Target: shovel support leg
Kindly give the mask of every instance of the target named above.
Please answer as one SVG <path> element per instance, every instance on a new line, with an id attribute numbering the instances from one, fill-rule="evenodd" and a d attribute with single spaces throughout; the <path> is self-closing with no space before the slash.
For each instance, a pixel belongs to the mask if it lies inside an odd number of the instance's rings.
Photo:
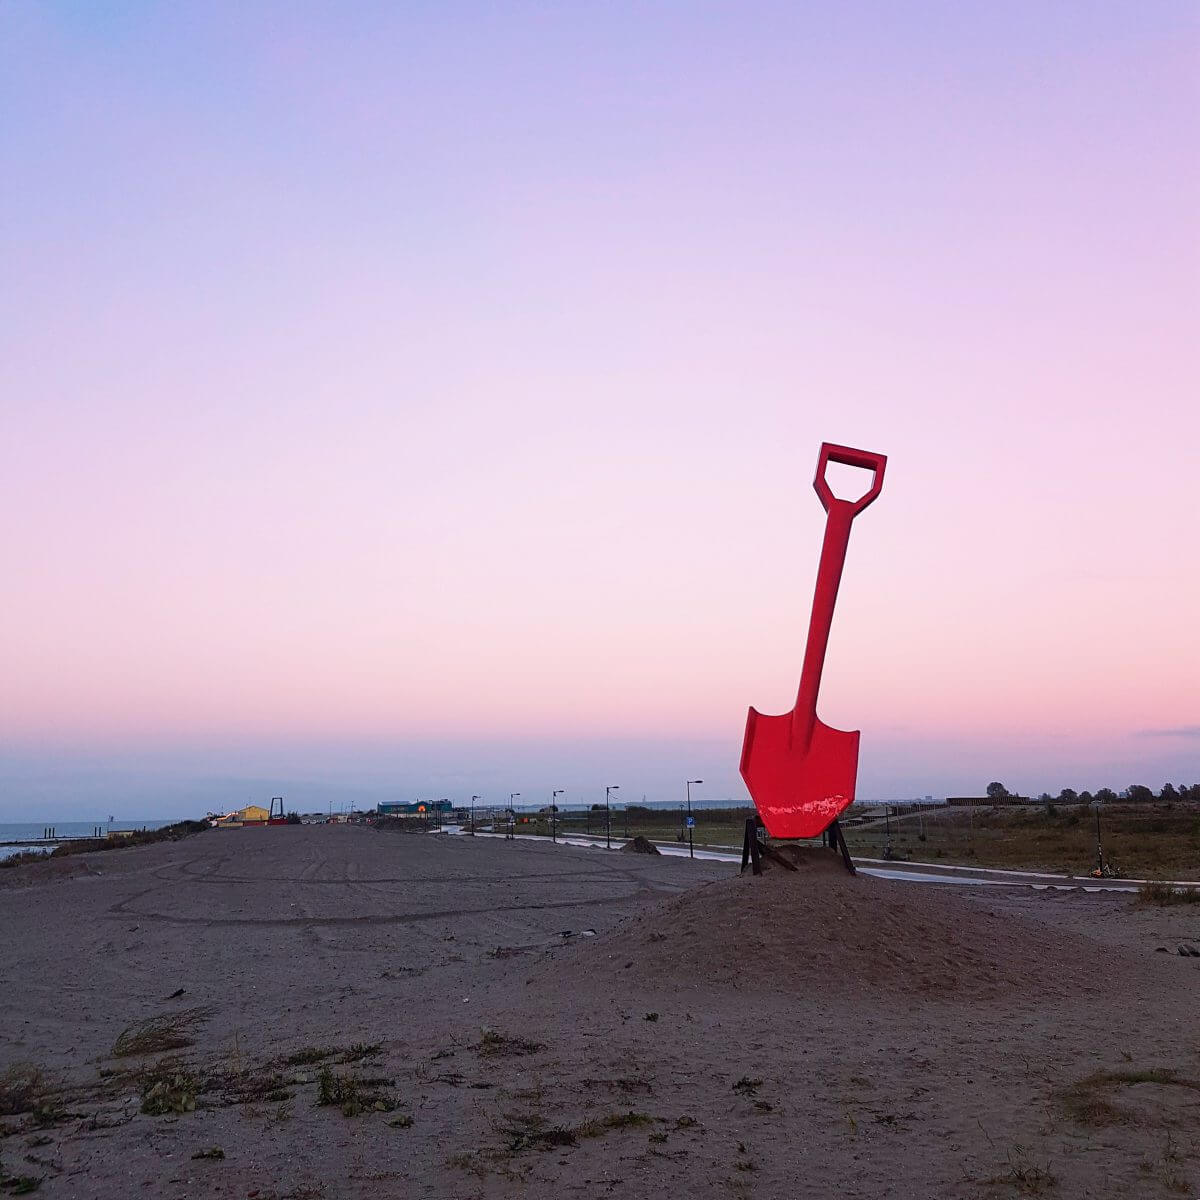
<path id="1" fill-rule="evenodd" d="M 744 872 L 748 864 L 752 866 L 752 873 L 759 876 L 762 872 L 760 849 L 757 834 L 756 822 L 754 818 L 746 818 L 741 864 L 741 872 Z"/>
<path id="2" fill-rule="evenodd" d="M 835 847 L 840 851 L 845 866 L 851 875 L 856 874 L 856 869 L 851 858 L 846 841 L 838 820 L 836 818 L 829 827 L 827 832 L 830 846 Z"/>

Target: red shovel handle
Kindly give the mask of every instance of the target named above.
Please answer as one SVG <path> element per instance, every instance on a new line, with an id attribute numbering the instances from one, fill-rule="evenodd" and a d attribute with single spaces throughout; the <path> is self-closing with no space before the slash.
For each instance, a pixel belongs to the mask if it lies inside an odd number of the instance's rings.
<path id="1" fill-rule="evenodd" d="M 883 455 L 829 443 L 822 443 L 814 481 L 814 487 L 827 513 L 836 500 L 825 478 L 827 465 L 830 461 L 845 465 L 871 470 L 875 473 L 872 486 L 860 499 L 850 502 L 853 516 L 861 512 L 878 497 L 881 491 L 887 458 Z"/>
<path id="2" fill-rule="evenodd" d="M 884 455 L 823 442 L 820 452 L 814 486 L 828 515 L 819 564 L 808 636 L 797 702 L 793 711 L 793 743 L 808 749 L 816 719 L 816 704 L 833 614 L 853 519 L 880 494 L 886 460 Z M 874 478 L 871 488 L 857 501 L 842 500 L 834 496 L 825 479 L 827 465 L 830 461 L 873 470 Z"/>

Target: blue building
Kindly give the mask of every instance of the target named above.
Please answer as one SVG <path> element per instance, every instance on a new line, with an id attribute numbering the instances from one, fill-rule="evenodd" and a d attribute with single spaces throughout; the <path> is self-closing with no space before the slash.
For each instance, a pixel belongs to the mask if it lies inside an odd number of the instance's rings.
<path id="1" fill-rule="evenodd" d="M 383 816 L 403 816 L 407 815 L 422 816 L 429 815 L 433 813 L 450 814 L 453 808 L 451 802 L 445 799 L 434 801 L 420 801 L 404 802 L 398 801 L 380 802 L 377 807 L 377 814 Z"/>

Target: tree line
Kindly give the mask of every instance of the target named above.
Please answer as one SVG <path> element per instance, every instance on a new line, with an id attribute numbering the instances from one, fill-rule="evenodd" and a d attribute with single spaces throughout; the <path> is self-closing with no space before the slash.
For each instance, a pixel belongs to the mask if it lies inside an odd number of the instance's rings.
<path id="1" fill-rule="evenodd" d="M 1055 797 L 1045 791 L 1038 797 L 1039 801 L 1047 803 L 1053 802 L 1068 805 L 1073 804 L 1108 803 L 1122 801 L 1133 803 L 1146 803 L 1155 802 L 1170 803 L 1190 801 L 1200 802 L 1200 783 L 1175 785 L 1168 782 L 1156 793 L 1149 787 L 1139 784 L 1130 785 L 1121 792 L 1105 787 L 1093 793 L 1086 790 L 1078 792 L 1070 788 L 1065 788 Z M 986 794 L 990 799 L 1001 801 L 1014 796 L 1002 783 L 995 781 L 987 785 Z"/>

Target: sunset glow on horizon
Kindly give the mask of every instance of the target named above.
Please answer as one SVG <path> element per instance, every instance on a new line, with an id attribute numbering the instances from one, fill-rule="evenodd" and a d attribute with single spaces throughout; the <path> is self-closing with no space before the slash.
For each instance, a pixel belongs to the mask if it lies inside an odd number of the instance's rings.
<path id="1" fill-rule="evenodd" d="M 581 802 L 616 780 L 631 799 L 675 800 L 685 778 L 704 777 L 709 795 L 745 797 L 736 767 L 747 707 L 783 713 L 795 699 L 824 517 L 811 477 L 822 440 L 888 454 L 883 495 L 854 522 L 818 708 L 824 722 L 862 732 L 860 796 L 976 794 L 993 778 L 1024 792 L 1200 779 L 1200 407 L 1198 22 L 1194 5 L 814 6 L 256 6 L 127 4 L 0 8 L 1 470 L 5 583 L 0 602 L 0 821 L 33 811 L 91 813 L 128 795 L 172 815 L 263 780 L 323 796 L 574 790 Z"/>

